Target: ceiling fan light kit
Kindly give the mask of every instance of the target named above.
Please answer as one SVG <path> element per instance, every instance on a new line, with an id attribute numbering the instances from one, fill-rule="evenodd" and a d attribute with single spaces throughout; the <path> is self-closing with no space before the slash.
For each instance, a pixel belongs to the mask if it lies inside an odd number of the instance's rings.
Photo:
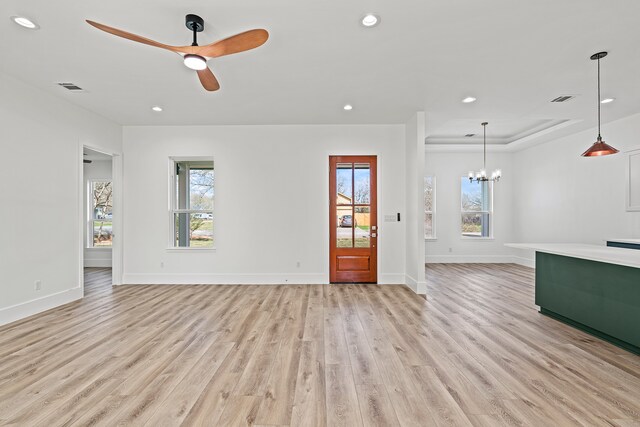
<path id="1" fill-rule="evenodd" d="M 189 14 L 185 18 L 185 24 L 188 29 L 193 32 L 193 43 L 189 46 L 171 46 L 131 33 L 89 20 L 85 21 L 94 27 L 111 34 L 140 43 L 168 50 L 180 54 L 183 58 L 184 65 L 197 72 L 198 77 L 203 87 L 208 91 L 217 91 L 220 87 L 219 83 L 207 64 L 210 59 L 245 51 L 259 47 L 268 40 L 269 34 L 265 29 L 250 30 L 204 46 L 199 46 L 197 42 L 197 33 L 204 31 L 204 20 L 197 15 Z"/>
<path id="2" fill-rule="evenodd" d="M 183 59 L 185 66 L 193 70 L 199 71 L 207 68 L 207 64 L 205 58 L 195 54 L 186 54 Z"/>
<path id="3" fill-rule="evenodd" d="M 601 106 L 600 75 L 600 59 L 606 57 L 608 53 L 603 51 L 593 54 L 589 59 L 597 61 L 597 75 L 598 109 L 597 107 L 598 115 L 598 134 L 596 142 L 581 155 L 584 157 L 595 157 L 609 155 L 618 153 L 620 151 L 602 141 L 601 130 Z"/>

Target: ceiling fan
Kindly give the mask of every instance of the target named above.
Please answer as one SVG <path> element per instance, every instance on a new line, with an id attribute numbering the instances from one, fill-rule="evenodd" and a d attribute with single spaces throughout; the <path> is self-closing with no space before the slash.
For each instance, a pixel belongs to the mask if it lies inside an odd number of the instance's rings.
<path id="1" fill-rule="evenodd" d="M 123 38 L 175 52 L 182 56 L 185 66 L 197 72 L 200 82 L 207 91 L 217 91 L 220 87 L 219 83 L 207 65 L 207 60 L 256 48 L 265 43 L 270 35 L 265 29 L 253 29 L 200 47 L 197 42 L 197 33 L 204 31 L 204 22 L 201 17 L 190 13 L 186 17 L 186 27 L 193 32 L 193 43 L 189 46 L 172 46 L 157 42 L 153 40 L 89 20 L 85 22 L 101 30 Z"/>

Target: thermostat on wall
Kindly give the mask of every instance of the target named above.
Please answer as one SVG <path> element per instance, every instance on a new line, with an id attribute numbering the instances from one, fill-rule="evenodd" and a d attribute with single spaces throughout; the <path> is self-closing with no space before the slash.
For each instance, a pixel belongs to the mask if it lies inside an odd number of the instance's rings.
<path id="1" fill-rule="evenodd" d="M 396 222 L 399 220 L 396 214 L 392 214 L 390 215 L 384 215 L 384 221 L 387 222 Z"/>

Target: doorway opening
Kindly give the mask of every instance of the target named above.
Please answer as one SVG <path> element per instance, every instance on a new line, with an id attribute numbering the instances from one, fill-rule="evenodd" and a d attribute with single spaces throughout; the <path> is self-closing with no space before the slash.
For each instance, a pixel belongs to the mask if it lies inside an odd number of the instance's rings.
<path id="1" fill-rule="evenodd" d="M 113 156 L 87 147 L 83 147 L 83 171 L 82 178 L 83 200 L 83 213 L 82 217 L 83 235 L 82 261 L 85 296 L 106 286 L 111 287 L 113 280 L 113 265 L 114 213 L 113 209 L 114 201 Z"/>

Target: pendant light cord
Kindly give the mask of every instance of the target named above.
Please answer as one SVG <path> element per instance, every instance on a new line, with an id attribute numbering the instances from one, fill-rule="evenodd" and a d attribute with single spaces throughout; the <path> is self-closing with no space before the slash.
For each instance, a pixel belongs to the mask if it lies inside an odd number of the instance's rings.
<path id="1" fill-rule="evenodd" d="M 600 56 L 598 56 L 597 63 L 597 76 L 598 82 L 597 80 L 598 101 L 597 99 L 598 105 L 598 141 L 602 140 L 601 135 L 601 104 L 600 100 L 601 96 L 600 81 Z"/>
<path id="2" fill-rule="evenodd" d="M 483 162 L 483 168 L 486 172 L 486 127 L 487 123 L 483 123 L 483 151 L 484 155 Z"/>

